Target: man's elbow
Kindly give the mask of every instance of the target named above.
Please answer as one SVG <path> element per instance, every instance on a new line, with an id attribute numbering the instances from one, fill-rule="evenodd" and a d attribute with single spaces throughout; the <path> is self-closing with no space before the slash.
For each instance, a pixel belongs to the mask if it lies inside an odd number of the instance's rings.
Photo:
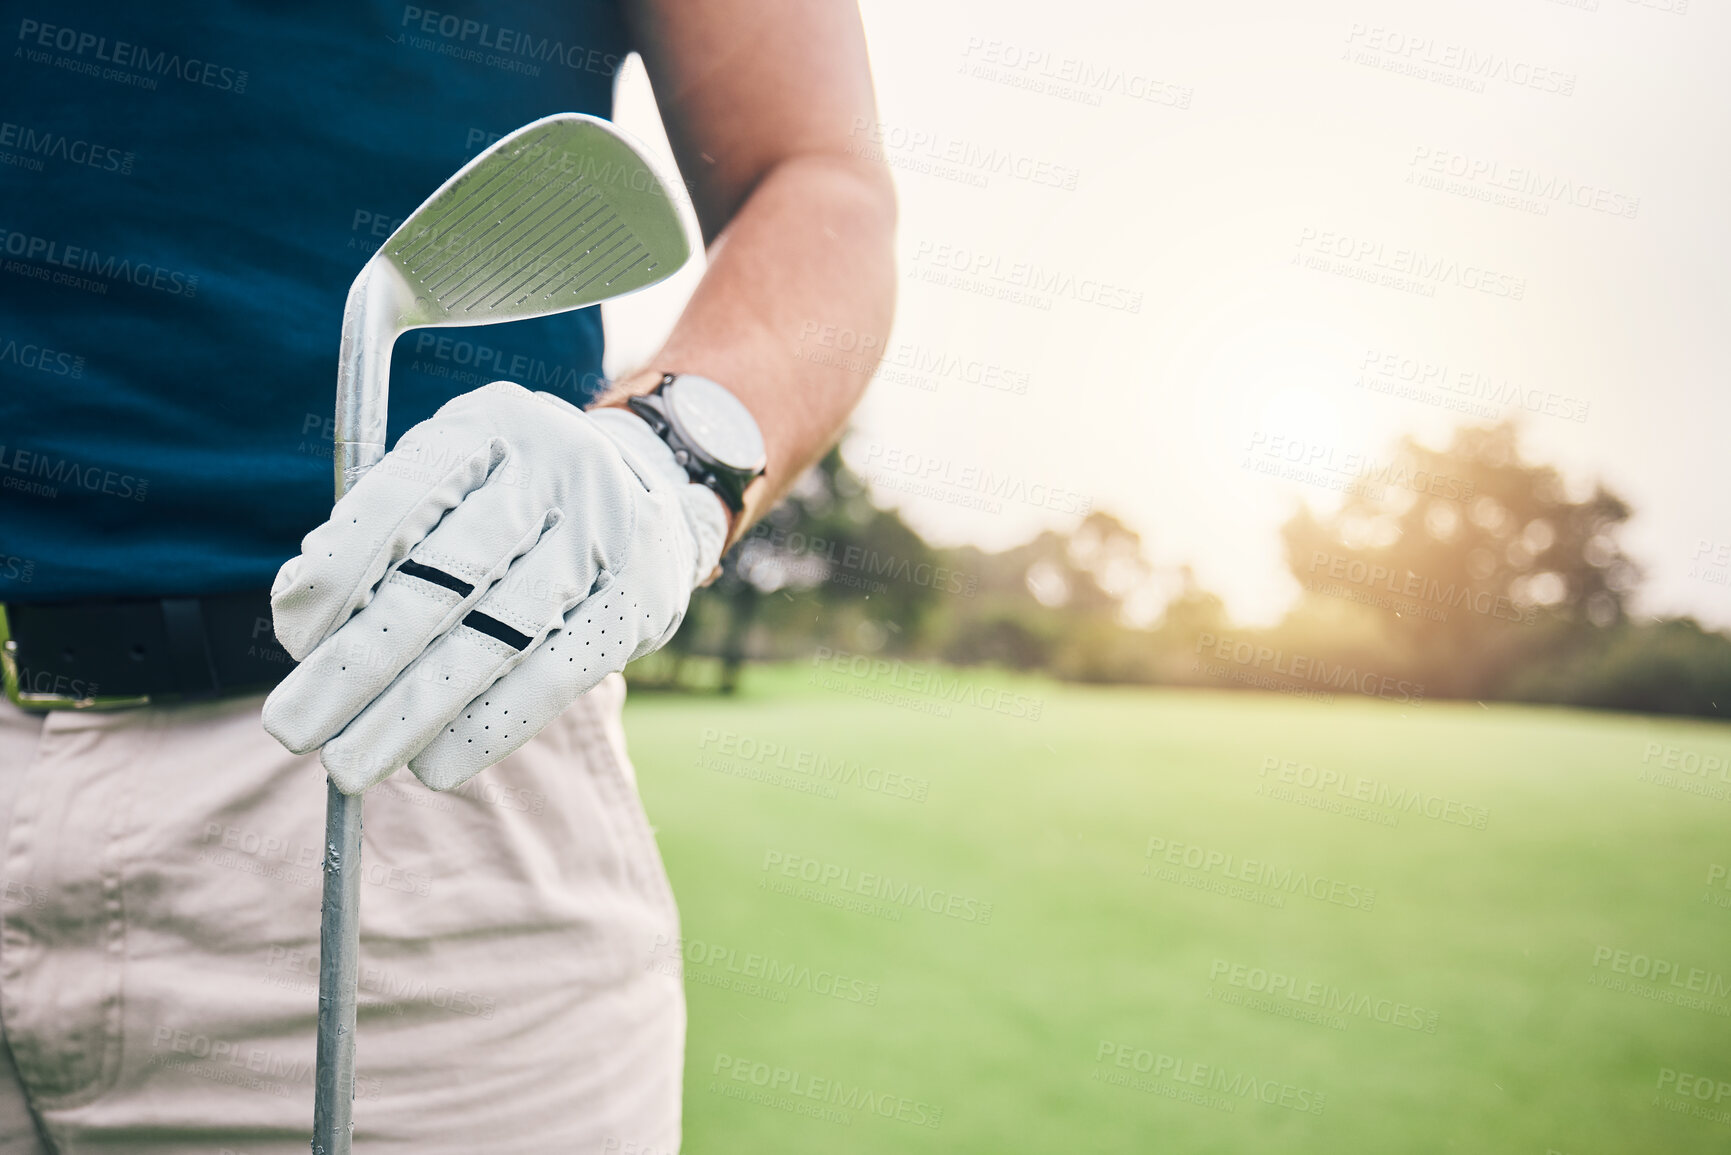
<path id="1" fill-rule="evenodd" d="M 893 177 L 883 161 L 831 150 L 812 150 L 797 155 L 784 162 L 810 182 L 813 194 L 822 197 L 839 209 L 858 227 L 865 227 L 886 239 L 893 236 L 898 214 L 898 203 Z"/>
<path id="2" fill-rule="evenodd" d="M 898 201 L 894 181 L 889 168 L 880 160 L 870 160 L 858 157 L 841 157 L 847 164 L 860 189 L 863 201 L 874 210 L 886 231 L 893 234 L 898 215 Z"/>

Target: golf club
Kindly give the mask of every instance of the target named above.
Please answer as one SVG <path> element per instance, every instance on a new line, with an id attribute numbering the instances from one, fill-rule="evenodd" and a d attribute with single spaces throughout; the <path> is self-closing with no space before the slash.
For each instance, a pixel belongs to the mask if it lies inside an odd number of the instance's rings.
<path id="1" fill-rule="evenodd" d="M 501 323 L 579 309 L 657 283 L 681 269 L 694 248 L 691 226 L 670 193 L 677 183 L 664 179 L 642 149 L 605 120 L 566 112 L 543 118 L 508 134 L 466 164 L 410 215 L 365 265 L 348 293 L 342 327 L 335 425 L 336 496 L 340 499 L 385 453 L 390 358 L 395 340 L 410 328 Z M 358 961 L 361 795 L 343 795 L 328 779 L 313 1142 L 314 1155 L 346 1155 L 351 1150 Z"/>

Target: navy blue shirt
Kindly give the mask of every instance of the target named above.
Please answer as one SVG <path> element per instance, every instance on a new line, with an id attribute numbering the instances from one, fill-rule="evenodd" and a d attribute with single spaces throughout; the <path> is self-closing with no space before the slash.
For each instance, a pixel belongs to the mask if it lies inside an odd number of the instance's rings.
<path id="1" fill-rule="evenodd" d="M 628 37 L 612 0 L 491 0 L 426 7 L 374 0 L 304 0 L 288 5 L 225 0 L 183 6 L 58 0 L 12 18 L 0 74 L 0 601 L 195 594 L 265 587 L 305 533 L 327 516 L 332 496 L 332 417 L 341 313 L 349 283 L 398 222 L 484 145 L 530 120 L 564 110 L 607 116 Z M 602 332 L 597 308 L 491 327 L 418 330 L 398 340 L 391 368 L 391 439 L 451 397 L 503 376 L 585 405 L 601 387 Z"/>

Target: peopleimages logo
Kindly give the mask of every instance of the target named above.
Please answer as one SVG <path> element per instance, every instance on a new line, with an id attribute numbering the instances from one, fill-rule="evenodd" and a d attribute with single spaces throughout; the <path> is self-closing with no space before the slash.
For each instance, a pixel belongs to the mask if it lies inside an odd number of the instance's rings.
<path id="1" fill-rule="evenodd" d="M 149 47 L 80 30 L 26 18 L 20 20 L 18 38 L 34 63 L 53 63 L 76 72 L 89 72 L 93 69 L 105 79 L 124 79 L 125 73 L 108 74 L 117 70 L 134 70 L 149 90 L 156 87 L 153 77 L 173 77 L 187 83 L 240 95 L 245 93 L 249 76 L 247 71 L 166 50 L 154 50 Z M 31 51 L 31 47 L 69 53 L 78 60 L 37 60 L 43 53 Z M 112 65 L 111 69 L 97 69 L 98 64 Z"/>
<path id="2" fill-rule="evenodd" d="M 1331 795 L 1348 803 L 1358 803 L 1388 811 L 1391 815 L 1414 814 L 1439 822 L 1479 830 L 1487 829 L 1489 809 L 1411 787 L 1342 772 L 1271 755 L 1264 757 L 1257 776 L 1266 780 L 1272 773 L 1275 783 L 1320 796 Z"/>
<path id="3" fill-rule="evenodd" d="M 105 256 L 97 250 L 11 230 L 0 229 L 0 251 L 8 256 L 118 281 L 189 299 L 196 295 L 198 276 L 127 257 L 110 254 Z"/>
<path id="4" fill-rule="evenodd" d="M 975 78 L 1097 106 L 1107 94 L 1181 110 L 1190 108 L 1194 89 L 1159 79 L 1151 74 L 1000 40 L 970 36 L 963 50 L 960 72 Z"/>
<path id="5" fill-rule="evenodd" d="M 439 49 L 441 55 L 492 63 L 517 65 L 516 70 L 537 74 L 527 62 L 555 63 L 572 70 L 613 76 L 624 62 L 624 57 L 520 30 L 461 17 L 451 13 L 405 5 L 400 28 L 446 41 Z"/>
<path id="6" fill-rule="evenodd" d="M 9 337 L 0 342 L 0 365 L 10 364 L 55 376 L 79 379 L 84 375 L 85 357 L 54 349 L 38 343 L 22 342 Z"/>
<path id="7" fill-rule="evenodd" d="M 810 1104 L 821 1104 L 839 1116 L 826 1121 L 845 1123 L 851 1121 L 850 1111 L 936 1130 L 941 1127 L 943 1109 L 922 1100 L 832 1078 L 819 1077 L 769 1063 L 718 1052 L 712 1066 L 711 1091 L 744 1090 L 726 1087 L 728 1082 L 744 1084 L 768 1096 L 763 1103 L 804 1115 Z"/>
<path id="8" fill-rule="evenodd" d="M 874 372 L 876 378 L 932 392 L 943 378 L 1019 396 L 1027 394 L 1032 375 L 1027 371 L 908 340 L 888 342 L 884 337 L 837 325 L 808 320 L 802 324 L 799 342 L 790 355 L 795 359 L 857 373 Z"/>
<path id="9" fill-rule="evenodd" d="M 940 669 L 926 669 L 895 659 L 880 658 L 819 646 L 813 653 L 812 665 L 818 672 L 845 676 L 927 698 L 938 704 L 974 707 L 992 713 L 1037 721 L 1043 711 L 1043 699 L 975 682 L 973 678 L 948 673 Z"/>
<path id="10" fill-rule="evenodd" d="M 1731 1123 L 1731 1108 L 1724 1106 L 1731 1097 L 1731 1080 L 1710 1075 L 1687 1072 L 1669 1067 L 1660 1067 L 1652 1106 L 1669 1112 L 1682 1113 L 1717 1123 Z"/>
<path id="11" fill-rule="evenodd" d="M 1001 256 L 961 246 L 921 239 L 916 242 L 913 258 L 915 266 L 946 273 L 953 273 L 970 280 L 953 283 L 955 288 L 992 287 L 1034 294 L 1040 299 L 1064 298 L 1117 311 L 1139 314 L 1143 303 L 1143 293 L 1096 279 L 1077 276 L 1067 271 L 1048 268 L 1026 261 L 1006 261 Z"/>
<path id="12" fill-rule="evenodd" d="M 1255 966 L 1217 958 L 1212 961 L 1209 976 L 1211 986 L 1216 983 L 1245 993 L 1235 1001 L 1243 1001 L 1253 996 L 1265 996 L 1270 1005 L 1264 1006 L 1252 1001 L 1248 1005 L 1280 1014 L 1285 1010 L 1276 1000 L 1316 1009 L 1320 1015 L 1339 1020 L 1343 1017 L 1356 1017 L 1411 1031 L 1435 1034 L 1438 1024 L 1439 1012 L 1402 1001 L 1378 996 Z"/>
<path id="13" fill-rule="evenodd" d="M 1161 1093 L 1159 1079 L 1215 1093 L 1190 1100 L 1200 1105 L 1234 1112 L 1239 1101 L 1249 1100 L 1304 1113 L 1322 1115 L 1327 1099 L 1323 1092 L 1215 1064 L 1200 1062 L 1123 1042 L 1099 1040 L 1096 1053 L 1096 1068 L 1090 1078 L 1151 1093 Z M 1108 1065 L 1149 1078 L 1141 1079 L 1100 1069 Z"/>
<path id="14" fill-rule="evenodd" d="M 682 964 L 719 971 L 745 981 L 766 984 L 780 990 L 796 990 L 819 996 L 867 1006 L 876 1006 L 880 993 L 880 984 L 839 972 L 784 960 L 762 952 L 747 951 L 714 942 L 676 938 L 661 934 L 654 939 L 645 969 L 678 977 L 702 979 L 692 975 Z"/>
<path id="15" fill-rule="evenodd" d="M 65 458 L 0 443 L 0 487 L 50 498 L 58 497 L 61 486 L 142 502 L 148 494 L 148 480 L 95 465 L 87 465 Z"/>
<path id="16" fill-rule="evenodd" d="M 697 747 L 738 766 L 773 775 L 777 771 L 797 774 L 821 783 L 852 787 L 865 791 L 917 802 L 926 802 L 930 780 L 871 765 L 840 753 L 830 754 L 730 730 L 704 727 Z M 710 768 L 723 768 L 724 763 Z"/>
<path id="17" fill-rule="evenodd" d="M 1372 348 L 1365 351 L 1354 384 L 1372 391 L 1420 400 L 1441 399 L 1442 406 L 1490 419 L 1516 407 L 1529 413 L 1582 423 L 1588 419 L 1591 402 L 1546 390 L 1522 387 L 1508 379 L 1472 368 L 1455 368 L 1442 361 Z"/>
<path id="18" fill-rule="evenodd" d="M 862 473 L 876 486 L 999 513 L 1005 501 L 1085 517 L 1092 509 L 1093 497 L 1059 485 L 950 458 L 874 441 L 867 443 Z"/>
<path id="19" fill-rule="evenodd" d="M 1500 53 L 1379 26 L 1355 22 L 1349 28 L 1344 56 L 1353 62 L 1481 92 L 1490 80 L 1560 96 L 1573 95 L 1577 75 Z"/>
<path id="20" fill-rule="evenodd" d="M 1374 906 L 1377 891 L 1373 888 L 1254 858 L 1245 859 L 1229 852 L 1149 835 L 1144 854 L 1146 861 L 1142 873 L 1147 876 L 1157 876 L 1152 864 L 1156 862 L 1203 874 L 1216 874 L 1219 878 L 1283 894 L 1299 896 L 1352 909 L 1370 911 Z M 1178 881 L 1169 876 L 1164 881 Z"/>
<path id="21" fill-rule="evenodd" d="M 7 121 L 0 123 L 0 149 L 13 150 L 30 158 L 47 158 L 108 172 L 131 175 L 134 158 L 132 152 L 55 132 Z M 40 163 L 20 165 L 40 172 Z M 0 152 L 0 163 L 11 163 L 4 160 L 5 154 Z"/>
<path id="22" fill-rule="evenodd" d="M 852 571 L 868 578 L 888 579 L 919 587 L 971 598 L 977 593 L 978 575 L 919 560 L 911 560 L 863 546 L 805 534 L 797 530 L 789 531 L 761 521 L 746 536 L 745 541 L 759 543 L 776 552 L 819 564 L 829 570 L 825 577 L 833 577 L 836 570 Z M 886 587 L 879 581 L 880 592 Z M 856 584 L 843 581 L 836 584 Z"/>
<path id="23" fill-rule="evenodd" d="M 1475 481 L 1426 469 L 1408 460 L 1381 461 L 1366 453 L 1347 451 L 1325 443 L 1257 430 L 1252 433 L 1247 448 L 1247 468 L 1254 461 L 1267 461 L 1349 478 L 1378 487 L 1391 486 L 1418 494 L 1462 502 L 1472 500 L 1476 487 Z M 1275 470 L 1258 468 L 1258 472 L 1283 474 Z"/>
<path id="24" fill-rule="evenodd" d="M 1482 616 L 1530 625 L 1538 621 L 1538 606 L 1519 604 L 1507 596 L 1452 581 L 1445 584 L 1437 579 L 1420 575 L 1404 568 L 1314 549 L 1308 572 L 1302 583 L 1309 589 L 1324 575 L 1330 579 L 1450 608 L 1464 608 Z"/>
<path id="25" fill-rule="evenodd" d="M 1515 301 L 1523 300 L 1526 286 L 1525 278 L 1456 259 L 1436 256 L 1411 248 L 1390 246 L 1379 240 L 1306 226 L 1302 228 L 1296 247 L 1303 253 L 1336 258 L 1368 275 L 1362 279 L 1374 279 L 1378 273 L 1394 279 L 1386 282 L 1396 287 L 1415 286 L 1434 294 L 1435 285 L 1447 285 Z"/>
<path id="26" fill-rule="evenodd" d="M 1731 996 L 1731 975 L 1685 964 L 1677 960 L 1601 945 L 1594 950 L 1592 965 L 1595 969 L 1603 967 L 1614 975 L 1626 975 L 1649 983 L 1656 987 L 1662 986 L 1711 999 L 1725 999 Z M 1604 982 L 1597 985 L 1612 985 Z"/>
<path id="27" fill-rule="evenodd" d="M 317 872 L 324 860 L 324 848 L 314 843 L 300 843 L 288 838 L 262 831 L 213 822 L 205 822 L 202 841 L 206 849 L 200 853 L 200 861 L 293 882 L 303 876 L 307 886 L 316 885 Z M 363 864 L 362 881 L 387 889 L 424 896 L 430 894 L 431 876 L 382 862 Z M 235 864 L 244 858 L 265 866 L 282 868 L 276 872 L 240 867 Z"/>
<path id="28" fill-rule="evenodd" d="M 413 353 L 418 360 L 410 363 L 410 367 L 433 376 L 466 376 L 478 382 L 510 380 L 532 390 L 556 392 L 566 397 L 581 396 L 604 383 L 601 377 L 571 365 L 550 363 L 543 359 L 469 340 L 422 331 L 415 339 Z"/>
<path id="29" fill-rule="evenodd" d="M 100 691 L 100 684 L 46 670 L 34 670 L 26 666 L 20 666 L 17 671 L 17 685 L 22 693 L 52 695 L 82 700 L 96 697 Z"/>
<path id="30" fill-rule="evenodd" d="M 851 867 L 775 849 L 766 849 L 760 871 L 808 884 L 816 888 L 844 892 L 883 902 L 894 908 L 921 909 L 933 914 L 982 925 L 990 923 L 994 908 L 993 902 L 912 881 L 870 871 L 857 871 Z"/>
<path id="31" fill-rule="evenodd" d="M 1204 632 L 1199 635 L 1195 650 L 1197 654 L 1210 653 L 1218 661 L 1230 661 L 1239 666 L 1254 670 L 1266 669 L 1271 673 L 1303 682 L 1309 682 L 1340 689 L 1349 689 L 1362 695 L 1405 704 L 1417 704 L 1423 701 L 1424 685 L 1362 670 L 1339 661 L 1331 663 L 1326 659 L 1295 652 L 1289 655 L 1285 650 Z"/>
<path id="32" fill-rule="evenodd" d="M 1549 203 L 1562 203 L 1612 216 L 1634 219 L 1641 203 L 1638 198 L 1526 166 L 1505 164 L 1500 160 L 1463 154 L 1443 147 L 1417 146 L 1409 163 L 1409 182 L 1415 175 L 1452 178 L 1466 183 L 1530 197 L 1547 211 Z"/>
<path id="33" fill-rule="evenodd" d="M 881 122 L 867 117 L 855 116 L 849 136 L 864 140 L 866 148 L 850 145 L 848 150 L 901 168 L 910 159 L 929 169 L 929 162 L 954 167 L 959 175 L 977 178 L 983 187 L 990 176 L 1000 175 L 1070 191 L 1076 189 L 1080 170 L 1003 147 L 989 147 L 937 130 Z M 941 176 L 947 169 L 941 168 L 935 171 Z"/>
<path id="34" fill-rule="evenodd" d="M 401 1013 L 404 1003 L 421 1003 L 435 1008 L 473 1017 L 493 1019 L 497 1008 L 497 999 L 441 984 L 433 984 L 418 976 L 402 976 L 380 967 L 368 965 L 359 969 L 357 985 L 360 990 L 380 995 L 395 1012 Z M 316 990 L 319 967 L 318 952 L 273 945 L 267 948 L 265 967 L 309 980 L 308 987 Z"/>

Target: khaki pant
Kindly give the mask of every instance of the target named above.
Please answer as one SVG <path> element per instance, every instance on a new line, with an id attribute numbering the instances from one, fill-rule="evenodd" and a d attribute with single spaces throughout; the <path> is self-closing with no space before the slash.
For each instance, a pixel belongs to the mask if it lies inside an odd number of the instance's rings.
<path id="1" fill-rule="evenodd" d="M 259 727 L 260 698 L 119 712 L 28 715 L 0 700 L 0 1026 L 0 1155 L 92 1152 L 305 1155 L 312 1117 L 324 780 L 316 758 L 288 755 Z M 677 967 L 658 964 L 678 935 L 677 912 L 626 756 L 619 714 L 625 684 L 612 675 L 517 753 L 451 794 L 431 793 L 403 770 L 365 795 L 356 1116 L 356 1155 L 474 1153 L 667 1155 L 678 1148 L 685 1009 Z"/>

